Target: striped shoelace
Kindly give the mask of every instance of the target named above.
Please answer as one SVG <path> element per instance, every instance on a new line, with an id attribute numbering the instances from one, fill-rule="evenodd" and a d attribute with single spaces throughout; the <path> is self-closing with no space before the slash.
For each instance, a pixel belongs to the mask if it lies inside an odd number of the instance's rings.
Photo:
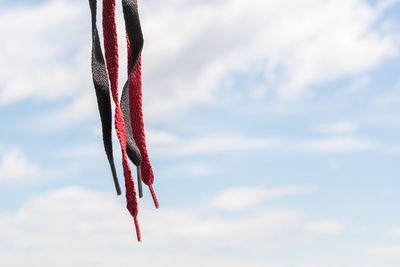
<path id="1" fill-rule="evenodd" d="M 103 0 L 102 17 L 105 59 L 102 52 L 99 35 L 96 22 L 97 0 L 89 0 L 92 24 L 92 74 L 101 121 L 104 147 L 110 166 L 117 194 L 121 195 L 121 191 L 116 173 L 113 155 L 112 140 L 112 115 L 109 82 L 111 86 L 111 93 L 115 106 L 115 123 L 116 133 L 121 147 L 123 171 L 125 181 L 127 208 L 134 219 L 138 242 L 142 239 L 138 222 L 138 204 L 134 182 L 128 160 L 128 157 L 137 168 L 137 180 L 139 197 L 143 197 L 142 181 L 148 186 L 156 208 L 160 207 L 153 189 L 154 176 L 147 152 L 144 127 L 142 106 L 141 54 L 143 46 L 143 37 L 138 13 L 137 0 L 122 0 L 123 11 L 125 22 L 126 36 L 128 51 L 128 78 L 123 87 L 121 99 L 119 103 L 118 90 L 118 44 L 115 17 L 115 0 Z"/>

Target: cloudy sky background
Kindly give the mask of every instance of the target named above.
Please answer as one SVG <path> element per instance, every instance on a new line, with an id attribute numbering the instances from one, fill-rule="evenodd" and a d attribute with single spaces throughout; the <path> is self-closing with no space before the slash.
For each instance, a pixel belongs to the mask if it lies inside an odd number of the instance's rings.
<path id="1" fill-rule="evenodd" d="M 144 242 L 137 244 L 132 220 L 125 208 L 125 198 L 116 196 L 102 144 L 98 114 L 90 70 L 91 28 L 88 2 L 75 0 L 16 1 L 0 0 L 0 242 L 0 264 L 8 267 L 53 266 L 194 266 L 337 267 L 398 267 L 400 263 L 400 218 L 398 207 L 400 200 L 400 77 L 400 1 L 392 0 L 245 0 L 153 0 L 139 1 L 145 44 L 143 58 L 145 124 L 150 155 L 155 174 L 155 186 L 161 206 L 159 210 L 154 210 L 148 191 L 140 202 L 140 220 Z M 121 82 L 126 79 L 126 53 L 121 5 L 117 4 L 120 45 Z M 118 144 L 114 148 L 120 180 L 122 176 Z"/>

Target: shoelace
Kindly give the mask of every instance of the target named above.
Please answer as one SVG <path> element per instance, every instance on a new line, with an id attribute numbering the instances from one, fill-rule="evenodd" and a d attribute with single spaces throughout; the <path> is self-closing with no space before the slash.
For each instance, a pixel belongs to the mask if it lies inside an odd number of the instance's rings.
<path id="1" fill-rule="evenodd" d="M 142 240 L 137 217 L 138 213 L 138 205 L 134 183 L 127 157 L 136 165 L 138 182 L 139 196 L 142 197 L 142 189 L 141 185 L 142 179 L 149 187 L 157 209 L 159 205 L 152 186 L 154 177 L 146 150 L 142 106 L 141 78 L 132 86 L 133 81 L 137 81 L 135 74 L 138 70 L 141 74 L 140 56 L 143 46 L 143 39 L 136 0 L 122 0 L 128 46 L 128 78 L 123 88 L 120 105 L 118 99 L 118 45 L 115 18 L 115 0 L 103 0 L 103 30 L 106 64 L 102 53 L 96 23 L 97 0 L 89 0 L 92 17 L 92 37 L 93 41 L 92 62 L 93 79 L 102 123 L 104 144 L 106 152 L 112 171 L 117 194 L 121 194 L 115 170 L 112 154 L 111 129 L 111 108 L 108 77 L 111 85 L 111 91 L 115 105 L 115 125 L 117 136 L 121 145 L 123 170 L 125 181 L 127 208 L 134 219 L 138 241 Z M 141 173 L 146 174 L 142 177 Z"/>
<path id="2" fill-rule="evenodd" d="M 111 169 L 116 190 L 118 195 L 121 194 L 121 191 L 115 168 L 112 145 L 112 113 L 111 108 L 110 93 L 104 59 L 101 49 L 96 21 L 96 10 L 97 8 L 95 0 L 90 0 L 89 2 L 91 11 L 92 31 L 92 54 L 91 52 L 92 61 L 91 65 L 92 69 L 92 74 L 97 100 L 102 126 L 103 142 L 106 153 Z"/>
<path id="3" fill-rule="evenodd" d="M 144 182 L 149 188 L 156 208 L 159 207 L 158 201 L 152 185 L 154 181 L 154 176 L 147 151 L 145 137 L 144 124 L 142 108 L 142 89 L 141 66 L 141 56 L 136 56 L 141 54 L 135 54 L 135 49 L 131 49 L 131 44 L 135 44 L 137 39 L 142 39 L 142 33 L 134 30 L 141 27 L 132 27 L 132 30 L 127 30 L 128 64 L 128 70 L 134 69 L 133 75 L 130 75 L 129 92 L 130 112 L 131 122 L 133 133 L 133 137 L 140 151 L 142 158 L 142 162 L 140 168 L 141 175 Z M 125 18 L 126 23 L 131 20 Z M 139 23 L 138 19 L 137 23 Z"/>

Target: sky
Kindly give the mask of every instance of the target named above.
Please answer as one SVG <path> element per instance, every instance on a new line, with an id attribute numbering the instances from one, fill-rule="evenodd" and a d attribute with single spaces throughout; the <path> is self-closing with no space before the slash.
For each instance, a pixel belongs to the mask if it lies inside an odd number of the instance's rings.
<path id="1" fill-rule="evenodd" d="M 21 267 L 155 266 L 306 267 L 400 267 L 400 217 L 398 207 L 400 200 L 400 77 L 400 1 L 394 0 L 245 0 L 154 0 L 138 1 L 145 42 L 143 53 L 143 96 L 145 124 L 149 153 L 155 175 L 155 186 L 161 209 L 155 210 L 147 187 L 139 202 L 139 220 L 142 231 L 142 243 L 137 243 L 133 221 L 125 207 L 125 197 L 116 195 L 102 143 L 100 123 L 90 69 L 91 31 L 88 1 L 68 0 L 0 0 L 0 260 L 2 266 Z M 126 80 L 126 53 L 121 2 L 116 2 L 120 57 L 120 85 Z M 114 153 L 118 175 L 122 183 L 121 153 L 114 133 Z"/>

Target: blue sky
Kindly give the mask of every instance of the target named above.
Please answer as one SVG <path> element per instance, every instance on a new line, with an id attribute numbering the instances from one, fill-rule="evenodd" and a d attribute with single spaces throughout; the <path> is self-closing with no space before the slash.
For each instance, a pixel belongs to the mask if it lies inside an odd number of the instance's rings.
<path id="1" fill-rule="evenodd" d="M 267 0 L 163 1 L 155 0 L 139 1 L 145 44 L 143 55 L 144 95 L 144 112 L 149 152 L 155 175 L 155 187 L 160 203 L 160 210 L 154 210 L 148 190 L 140 201 L 139 217 L 144 242 L 137 244 L 132 220 L 125 208 L 125 199 L 115 195 L 110 171 L 103 151 L 97 107 L 90 72 L 90 19 L 88 1 L 69 0 L 15 1 L 2 0 L 0 12 L 0 121 L 2 126 L 0 136 L 0 258 L 3 266 L 131 266 L 137 263 L 145 266 L 376 267 L 398 267 L 400 263 L 400 218 L 398 214 L 400 161 L 400 97 L 399 60 L 400 38 L 400 1 L 332 0 L 273 1 Z M 121 65 L 120 85 L 127 78 L 121 6 L 118 2 L 117 12 Z M 120 181 L 122 176 L 120 151 L 116 142 L 114 149 Z"/>

